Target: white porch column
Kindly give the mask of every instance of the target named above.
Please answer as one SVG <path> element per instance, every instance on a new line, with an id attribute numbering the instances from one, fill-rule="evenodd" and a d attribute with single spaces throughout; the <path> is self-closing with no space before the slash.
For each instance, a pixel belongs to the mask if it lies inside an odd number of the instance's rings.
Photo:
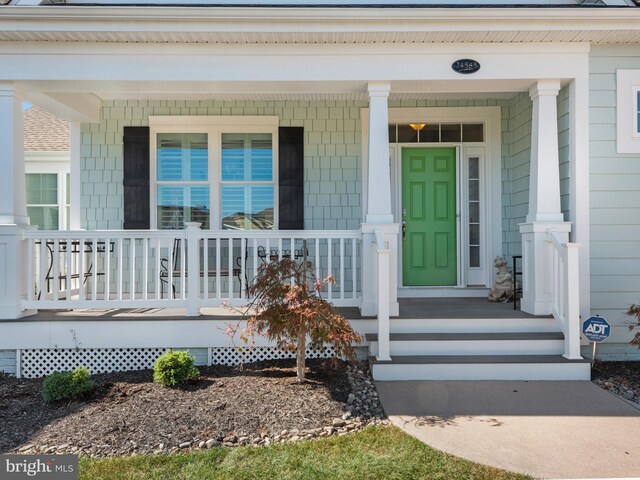
<path id="1" fill-rule="evenodd" d="M 0 82 L 0 170 L 2 174 L 0 178 L 0 318 L 7 319 L 17 318 L 35 312 L 22 310 L 22 301 L 26 293 L 26 282 L 27 248 L 26 243 L 22 238 L 22 233 L 29 224 L 26 208 L 26 188 L 24 154 L 23 99 L 12 82 Z"/>
<path id="2" fill-rule="evenodd" d="M 186 317 L 200 316 L 200 248 L 199 244 L 201 223 L 197 222 L 185 222 L 186 231 L 187 249 L 187 312 Z"/>
<path id="3" fill-rule="evenodd" d="M 23 103 L 23 98 L 12 83 L 0 82 L 0 165 L 2 169 L 2 175 L 0 175 L 0 225 L 29 225 L 26 209 L 26 188 L 24 154 Z"/>
<path id="4" fill-rule="evenodd" d="M 81 139 L 80 122 L 70 122 L 70 184 L 66 187 L 70 189 L 70 230 L 81 230 L 81 205 L 80 207 L 81 194 L 80 173 L 81 169 L 80 162 Z"/>
<path id="5" fill-rule="evenodd" d="M 387 82 L 371 82 L 368 86 L 369 99 L 368 132 L 368 164 L 366 189 L 368 193 L 366 221 L 362 226 L 363 238 L 362 284 L 362 298 L 361 313 L 367 316 L 379 315 L 380 310 L 386 316 L 396 316 L 400 313 L 397 298 L 397 254 L 399 226 L 393 222 L 390 178 L 388 120 L 388 98 L 391 85 Z M 388 292 L 388 307 L 378 308 L 380 285 L 383 285 Z M 386 271 L 379 272 L 378 249 L 389 250 L 389 261 L 382 263 Z M 386 246 L 376 245 L 376 232 L 381 233 Z"/>
<path id="6" fill-rule="evenodd" d="M 393 223 L 393 217 L 391 207 L 390 168 L 389 161 L 388 107 L 388 98 L 390 91 L 390 84 L 386 82 L 375 82 L 368 85 L 369 99 L 368 151 L 368 173 L 367 190 L 368 190 L 366 223 Z"/>
<path id="7" fill-rule="evenodd" d="M 571 224 L 565 221 L 561 209 L 557 116 L 557 96 L 560 89 L 560 82 L 556 80 L 540 80 L 531 88 L 530 93 L 533 105 L 529 196 L 529 209 L 525 224 L 519 225 L 522 238 L 523 272 L 523 287 L 522 310 L 535 315 L 547 315 L 551 313 L 552 293 L 552 245 L 548 240 L 548 230 L 556 231 L 563 242 L 567 242 Z"/>

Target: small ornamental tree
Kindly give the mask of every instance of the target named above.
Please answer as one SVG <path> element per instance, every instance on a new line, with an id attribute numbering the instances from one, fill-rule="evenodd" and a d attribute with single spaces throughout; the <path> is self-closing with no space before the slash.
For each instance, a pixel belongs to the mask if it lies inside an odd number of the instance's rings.
<path id="1" fill-rule="evenodd" d="M 640 305 L 634 304 L 630 306 L 628 312 L 627 310 L 627 315 L 635 317 L 636 323 L 629 326 L 629 330 L 633 330 L 635 328 L 640 327 Z M 633 345 L 640 347 L 640 332 L 636 332 L 635 337 L 629 342 Z"/>
<path id="2" fill-rule="evenodd" d="M 260 266 L 255 281 L 248 289 L 249 297 L 253 299 L 245 312 L 248 318 L 246 326 L 242 331 L 240 337 L 246 343 L 257 334 L 262 335 L 276 343 L 279 348 L 296 352 L 297 377 L 299 382 L 305 382 L 305 361 L 306 339 L 310 338 L 311 345 L 320 347 L 324 344 L 330 344 L 334 349 L 336 356 L 354 360 L 355 354 L 352 344 L 361 342 L 361 338 L 344 317 L 334 311 L 332 304 L 321 297 L 320 293 L 327 283 L 336 283 L 332 276 L 319 280 L 307 267 L 307 262 L 298 263 L 291 259 L 283 259 L 276 262 L 270 262 Z M 237 327 L 228 329 L 231 335 L 235 334 Z"/>

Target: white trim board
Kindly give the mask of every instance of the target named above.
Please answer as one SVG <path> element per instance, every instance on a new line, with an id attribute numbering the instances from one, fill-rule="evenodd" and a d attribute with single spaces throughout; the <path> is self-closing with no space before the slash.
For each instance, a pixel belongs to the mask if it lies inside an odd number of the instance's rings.
<path id="1" fill-rule="evenodd" d="M 223 133 L 270 133 L 272 137 L 272 181 L 264 183 L 273 184 L 274 192 L 274 229 L 279 225 L 279 211 L 278 152 L 279 138 L 278 134 L 279 118 L 275 116 L 149 116 L 150 134 L 150 229 L 158 229 L 157 206 L 157 133 L 206 133 L 208 144 L 208 180 L 196 183 L 209 186 L 210 210 L 209 229 L 220 229 L 222 220 L 221 210 L 222 202 L 221 192 L 222 188 L 220 155 L 221 149 L 221 137 Z"/>
<path id="2" fill-rule="evenodd" d="M 486 201 L 486 210 L 489 220 L 481 242 L 486 246 L 483 260 L 487 266 L 485 274 L 485 286 L 491 286 L 493 279 L 493 270 L 490 266 L 493 258 L 502 254 L 502 214 L 501 207 L 502 203 L 501 166 L 502 159 L 501 142 L 501 107 L 497 106 L 489 107 L 439 107 L 397 108 L 393 107 L 388 109 L 389 123 L 410 123 L 427 120 L 437 123 L 485 123 L 485 129 L 485 163 L 485 184 L 484 193 Z M 363 222 L 366 217 L 366 211 L 368 200 L 368 189 L 366 183 L 368 176 L 368 128 L 369 108 L 361 108 L 362 173 L 363 183 Z M 459 146 L 464 144 L 432 143 L 434 144 L 420 144 L 424 146 Z M 399 176 L 396 171 L 391 177 L 396 184 L 396 192 L 399 192 Z M 398 268 L 398 282 L 402 284 L 401 268 Z M 471 143 L 466 148 L 474 148 L 481 144 Z M 399 208 L 399 201 L 396 196 L 392 202 Z M 398 248 L 398 261 L 401 262 L 401 252 Z M 463 150 L 459 156 L 467 155 Z M 400 155 L 401 147 L 396 154 Z"/>
<path id="3" fill-rule="evenodd" d="M 617 153 L 628 154 L 635 154 L 640 153 L 640 130 L 637 118 L 640 107 L 637 97 L 640 90 L 640 69 L 629 70 L 621 69 L 616 70 L 616 80 L 617 91 L 616 95 L 617 103 Z"/>

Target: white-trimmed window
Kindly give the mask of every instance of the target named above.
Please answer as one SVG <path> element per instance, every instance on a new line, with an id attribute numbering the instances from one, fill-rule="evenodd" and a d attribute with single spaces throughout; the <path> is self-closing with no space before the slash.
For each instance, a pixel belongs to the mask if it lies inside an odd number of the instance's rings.
<path id="1" fill-rule="evenodd" d="M 182 229 L 187 221 L 200 222 L 205 229 L 273 229 L 277 222 L 277 163 L 278 117 L 204 117 L 150 117 L 151 167 L 151 227 L 161 229 Z"/>
<path id="2" fill-rule="evenodd" d="M 37 226 L 42 230 L 54 230 L 69 229 L 70 207 L 69 174 L 62 172 L 57 173 L 26 173 L 27 212 L 31 225 Z"/>
<path id="3" fill-rule="evenodd" d="M 640 153 L 640 70 L 617 70 L 617 153 Z"/>

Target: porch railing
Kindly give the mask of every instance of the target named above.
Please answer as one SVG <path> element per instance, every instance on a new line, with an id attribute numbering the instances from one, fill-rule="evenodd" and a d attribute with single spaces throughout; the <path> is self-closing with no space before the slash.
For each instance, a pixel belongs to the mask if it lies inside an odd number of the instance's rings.
<path id="1" fill-rule="evenodd" d="M 213 307 L 225 304 L 242 305 L 249 301 L 247 290 L 253 281 L 261 264 L 285 258 L 306 261 L 317 277 L 334 276 L 336 285 L 328 284 L 322 294 L 337 306 L 359 306 L 361 297 L 361 231 L 214 231 L 202 230 L 192 224 L 183 230 L 103 231 L 48 231 L 30 230 L 23 232 L 29 251 L 27 266 L 28 289 L 24 309 L 186 307 L 190 314 L 196 314 L 200 307 Z"/>
<path id="2" fill-rule="evenodd" d="M 556 232 L 549 231 L 549 240 L 552 245 L 552 283 L 552 314 L 558 323 L 564 335 L 564 357 L 571 359 L 582 359 L 580 352 L 579 274 L 578 254 L 579 244 L 575 243 L 562 243 Z"/>

